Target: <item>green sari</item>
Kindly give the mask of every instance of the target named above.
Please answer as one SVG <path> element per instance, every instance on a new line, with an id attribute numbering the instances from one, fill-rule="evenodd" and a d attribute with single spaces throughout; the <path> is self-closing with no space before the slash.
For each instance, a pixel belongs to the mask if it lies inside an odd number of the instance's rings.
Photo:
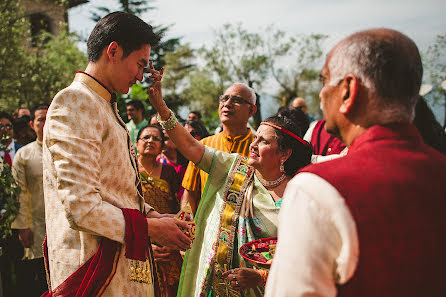
<path id="1" fill-rule="evenodd" d="M 224 281 L 219 277 L 223 271 L 239 267 L 253 268 L 249 263 L 245 262 L 238 252 L 240 246 L 247 242 L 261 238 L 277 236 L 277 228 L 280 203 L 276 203 L 254 174 L 254 169 L 245 163 L 247 159 L 236 154 L 230 154 L 206 147 L 204 155 L 197 166 L 209 174 L 195 218 L 196 226 L 196 238 L 191 249 L 186 253 L 183 264 L 178 296 L 185 297 L 195 296 L 199 297 L 220 296 L 263 296 L 264 287 L 258 287 L 240 292 L 234 290 Z M 224 224 L 229 222 L 231 227 Z"/>

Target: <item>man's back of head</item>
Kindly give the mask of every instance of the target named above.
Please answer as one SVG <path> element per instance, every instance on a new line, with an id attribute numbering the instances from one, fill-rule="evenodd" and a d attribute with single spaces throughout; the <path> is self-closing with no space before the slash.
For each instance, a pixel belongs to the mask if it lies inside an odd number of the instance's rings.
<path id="1" fill-rule="evenodd" d="M 292 103 L 292 107 L 296 109 L 300 109 L 305 113 L 307 112 L 308 108 L 308 107 L 304 98 L 300 97 L 296 97 L 293 101 Z"/>
<path id="2" fill-rule="evenodd" d="M 329 55 L 328 67 L 330 72 L 330 85 L 336 85 L 350 73 L 356 76 L 367 91 L 369 100 L 373 100 L 373 108 L 381 112 L 383 118 L 388 117 L 390 121 L 409 122 L 413 117 L 415 104 L 417 100 L 423 72 L 420 54 L 415 44 L 410 38 L 395 30 L 381 28 L 362 31 L 349 36 L 338 44 Z"/>
<path id="3" fill-rule="evenodd" d="M 323 69 L 320 74 L 323 82 L 323 86 L 320 95 L 324 117 L 326 121 L 326 130 L 340 138 L 347 146 L 366 129 L 374 125 L 382 125 L 394 123 L 408 123 L 412 121 L 414 114 L 414 109 L 418 96 L 423 71 L 419 52 L 415 44 L 411 39 L 399 32 L 388 29 L 373 29 L 356 33 L 342 40 L 329 52 Z"/>

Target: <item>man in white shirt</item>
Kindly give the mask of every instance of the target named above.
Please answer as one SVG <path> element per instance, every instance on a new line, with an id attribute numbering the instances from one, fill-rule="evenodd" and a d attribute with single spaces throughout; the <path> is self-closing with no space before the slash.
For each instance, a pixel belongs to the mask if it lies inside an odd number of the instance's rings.
<path id="1" fill-rule="evenodd" d="M 445 272 L 446 226 L 444 215 L 446 191 L 446 157 L 424 143 L 416 127 L 411 124 L 422 78 L 421 58 L 415 43 L 402 33 L 388 29 L 374 29 L 356 33 L 341 41 L 329 52 L 321 75 L 323 86 L 320 94 L 327 131 L 341 139 L 350 149 L 345 157 L 309 166 L 300 171 L 287 186 L 279 220 L 278 243 L 266 289 L 266 297 L 299 296 L 343 297 L 358 296 L 419 296 L 440 297 L 446 294 Z"/>

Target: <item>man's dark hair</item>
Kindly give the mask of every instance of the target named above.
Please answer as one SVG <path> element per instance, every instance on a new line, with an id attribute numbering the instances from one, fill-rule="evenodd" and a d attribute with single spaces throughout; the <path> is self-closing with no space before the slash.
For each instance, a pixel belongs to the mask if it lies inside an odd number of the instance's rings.
<path id="1" fill-rule="evenodd" d="M 8 119 L 12 124 L 12 118 L 10 114 L 6 112 L 2 111 L 0 111 L 0 120 L 1 118 L 5 118 Z"/>
<path id="2" fill-rule="evenodd" d="M 436 120 L 435 116 L 430 108 L 427 103 L 422 96 L 419 96 L 415 109 L 415 117 L 413 123 L 417 128 L 421 135 L 425 143 L 429 145 L 435 149 L 446 155 L 446 134 L 443 128 L 440 123 Z"/>
<path id="3" fill-rule="evenodd" d="M 31 121 L 34 121 L 35 117 L 35 112 L 38 110 L 48 110 L 49 106 L 44 104 L 41 104 L 37 105 L 31 109 L 30 118 Z"/>
<path id="4" fill-rule="evenodd" d="M 87 42 L 87 48 L 88 60 L 92 62 L 98 61 L 101 56 L 103 49 L 108 46 L 111 42 L 115 41 L 123 50 L 123 58 L 125 58 L 134 51 L 140 49 L 143 45 L 148 44 L 154 46 L 158 44 L 160 37 L 153 32 L 153 27 L 136 16 L 125 12 L 113 12 L 99 20 L 90 35 Z"/>
<path id="5" fill-rule="evenodd" d="M 197 116 L 200 120 L 202 116 L 200 112 L 198 111 L 191 111 L 189 112 L 194 114 L 197 115 Z"/>
<path id="6" fill-rule="evenodd" d="M 139 100 L 131 100 L 126 103 L 126 106 L 130 106 L 130 105 L 134 107 L 134 108 L 138 110 L 142 110 L 144 113 L 144 107 L 143 103 Z"/>
<path id="7" fill-rule="evenodd" d="M 187 120 L 184 125 L 190 125 L 196 132 L 200 138 L 201 139 L 209 136 L 209 133 L 204 125 L 200 122 L 195 121 L 191 120 Z"/>

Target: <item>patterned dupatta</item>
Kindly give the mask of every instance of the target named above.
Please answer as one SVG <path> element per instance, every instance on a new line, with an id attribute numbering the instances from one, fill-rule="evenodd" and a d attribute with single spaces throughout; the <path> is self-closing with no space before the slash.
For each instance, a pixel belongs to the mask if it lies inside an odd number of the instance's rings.
<path id="1" fill-rule="evenodd" d="M 199 297 L 220 296 L 256 296 L 264 289 L 259 287 L 241 292 L 233 290 L 229 284 L 220 278 L 224 271 L 237 267 L 251 267 L 238 255 L 238 249 L 242 243 L 260 238 L 277 236 L 277 228 L 278 214 L 280 209 L 274 202 L 272 197 L 255 176 L 253 167 L 249 166 L 246 158 L 222 152 L 214 151 L 212 159 L 206 159 L 210 172 L 195 219 L 197 230 L 197 235 L 191 250 L 187 252 L 184 261 L 178 295 L 180 297 L 201 296 Z"/>
<path id="2" fill-rule="evenodd" d="M 232 267 L 234 241 L 237 237 L 237 229 L 238 219 L 244 196 L 249 184 L 252 184 L 252 178 L 254 174 L 254 168 L 248 165 L 246 158 L 240 156 L 237 160 L 235 165 L 230 173 L 228 182 L 227 182 L 223 197 L 223 204 L 220 213 L 220 222 L 218 238 L 214 244 L 214 258 L 212 259 L 210 272 L 205 280 L 203 284 L 203 292 L 211 290 L 218 296 L 240 296 L 240 292 L 236 291 L 220 277 L 223 273 Z M 208 278 L 213 278 L 210 282 Z"/>

